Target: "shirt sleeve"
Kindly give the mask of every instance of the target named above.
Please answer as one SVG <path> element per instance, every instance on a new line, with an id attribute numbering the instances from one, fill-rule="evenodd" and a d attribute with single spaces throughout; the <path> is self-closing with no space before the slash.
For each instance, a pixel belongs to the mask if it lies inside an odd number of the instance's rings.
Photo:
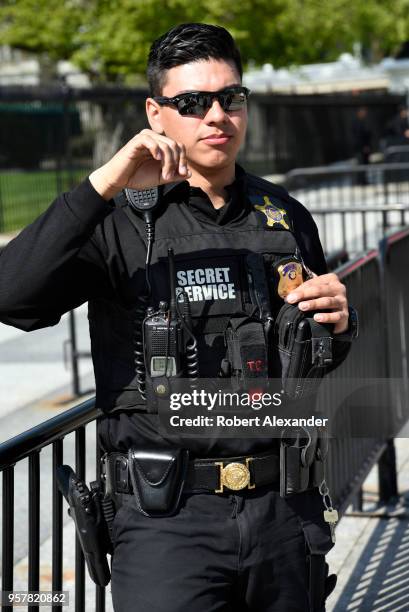
<path id="1" fill-rule="evenodd" d="M 3 249 L 0 255 L 0 321 L 27 331 L 57 324 L 64 313 L 94 297 L 102 296 L 111 290 L 102 248 L 97 242 L 94 235 L 95 227 L 114 209 L 94 190 L 88 179 L 71 192 L 59 196 L 39 218 L 27 227 Z"/>

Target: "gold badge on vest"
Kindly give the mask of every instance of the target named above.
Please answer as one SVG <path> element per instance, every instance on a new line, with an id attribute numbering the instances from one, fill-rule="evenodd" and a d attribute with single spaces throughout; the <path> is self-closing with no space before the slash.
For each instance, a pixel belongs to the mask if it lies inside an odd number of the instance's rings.
<path id="1" fill-rule="evenodd" d="M 272 227 L 276 225 L 281 225 L 285 230 L 290 230 L 290 226 L 286 219 L 286 210 L 274 205 L 270 200 L 268 194 L 263 196 L 263 204 L 254 203 L 255 209 L 261 212 L 266 216 L 267 222 L 266 221 L 267 226 Z"/>

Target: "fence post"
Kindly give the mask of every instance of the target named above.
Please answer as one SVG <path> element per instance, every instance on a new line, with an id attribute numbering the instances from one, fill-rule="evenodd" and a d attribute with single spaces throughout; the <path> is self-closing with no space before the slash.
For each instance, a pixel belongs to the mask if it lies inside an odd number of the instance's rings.
<path id="1" fill-rule="evenodd" d="M 388 503 L 394 498 L 398 497 L 398 490 L 396 464 L 396 455 L 394 441 L 395 440 L 389 439 L 386 447 L 379 459 L 378 464 L 379 492 L 379 498 L 381 503 Z"/>
<path id="2" fill-rule="evenodd" d="M 354 497 L 352 501 L 352 505 L 353 511 L 359 512 L 363 512 L 363 490 L 362 486 L 361 486 Z"/>
<path id="3" fill-rule="evenodd" d="M 385 503 L 398 496 L 398 491 L 395 448 L 393 439 L 388 439 L 386 447 L 379 459 L 378 464 L 379 500 L 381 503 Z M 379 243 L 380 267 L 380 282 L 382 318 L 384 323 L 382 331 L 385 357 L 386 378 L 390 380 L 391 370 L 389 347 L 389 317 L 387 299 L 387 273 L 386 269 L 388 260 L 388 240 L 385 236 Z M 389 395 L 393 398 L 393 393 Z"/>
<path id="4" fill-rule="evenodd" d="M 67 174 L 67 181 L 69 190 L 73 189 L 74 185 L 73 162 L 71 148 L 71 127 L 70 104 L 73 99 L 72 91 L 68 84 L 64 81 L 62 88 L 63 94 L 63 122 L 64 144 L 64 168 Z"/>
<path id="5" fill-rule="evenodd" d="M 71 363 L 73 378 L 73 393 L 76 397 L 80 395 L 80 384 L 79 371 L 78 356 L 77 345 L 76 328 L 76 324 L 75 313 L 71 310 L 69 313 L 69 326 L 70 334 L 71 356 Z"/>
<path id="6" fill-rule="evenodd" d="M 0 173 L 0 232 L 6 231 L 5 230 L 5 219 L 4 202 L 2 196 L 1 171 Z"/>
<path id="7" fill-rule="evenodd" d="M 14 565 L 14 466 L 10 466 L 3 470 L 2 505 L 2 591 L 13 591 Z M 2 606 L 2 612 L 12 612 L 12 607 L 5 603 Z"/>

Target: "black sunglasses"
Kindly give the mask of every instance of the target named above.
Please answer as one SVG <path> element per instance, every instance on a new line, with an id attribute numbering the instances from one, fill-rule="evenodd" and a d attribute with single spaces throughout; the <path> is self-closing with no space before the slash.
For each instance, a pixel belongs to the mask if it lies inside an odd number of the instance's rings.
<path id="1" fill-rule="evenodd" d="M 161 96 L 153 98 L 159 105 L 163 106 L 167 105 L 174 106 L 181 116 L 193 115 L 203 117 L 211 107 L 215 97 L 225 112 L 236 111 L 242 109 L 245 105 L 250 92 L 246 87 L 238 86 L 233 86 L 214 92 L 189 92 L 178 95 L 171 98 Z"/>

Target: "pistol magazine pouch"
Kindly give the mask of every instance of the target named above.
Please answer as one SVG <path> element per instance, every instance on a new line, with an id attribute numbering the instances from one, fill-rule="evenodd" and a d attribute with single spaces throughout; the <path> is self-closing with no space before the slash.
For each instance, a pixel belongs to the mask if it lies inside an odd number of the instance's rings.
<path id="1" fill-rule="evenodd" d="M 128 453 L 128 462 L 135 501 L 139 511 L 146 516 L 153 517 L 170 516 L 177 511 L 186 476 L 188 463 L 188 451 L 183 449 L 170 449 L 154 451 L 131 448 Z"/>
<path id="2" fill-rule="evenodd" d="M 318 323 L 313 318 L 313 313 L 304 313 L 295 305 L 285 303 L 280 309 L 275 322 L 275 331 L 281 370 L 282 388 L 289 399 L 299 399 L 307 397 L 317 392 L 327 366 L 332 365 L 332 343 L 331 326 Z"/>

